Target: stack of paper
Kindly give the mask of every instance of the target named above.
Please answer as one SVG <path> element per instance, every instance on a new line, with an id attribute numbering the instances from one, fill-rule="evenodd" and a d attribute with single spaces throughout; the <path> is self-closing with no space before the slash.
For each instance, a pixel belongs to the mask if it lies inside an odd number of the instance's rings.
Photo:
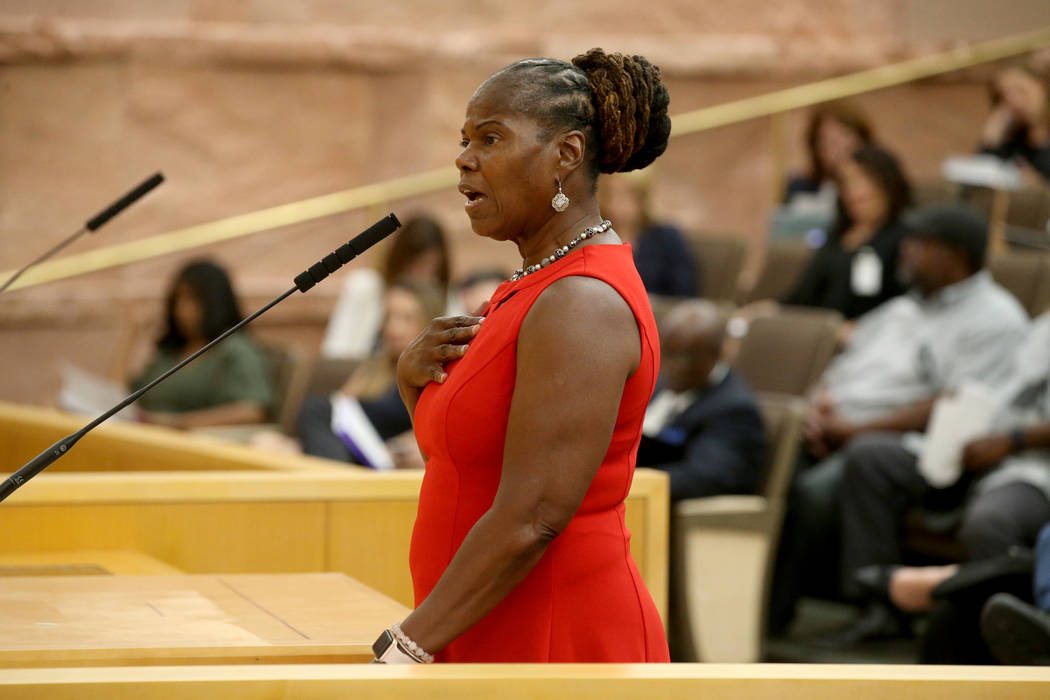
<path id="1" fill-rule="evenodd" d="M 930 485 L 937 488 L 944 488 L 956 482 L 962 473 L 962 450 L 967 443 L 988 433 L 991 422 L 993 403 L 989 389 L 975 384 L 962 387 L 956 394 L 939 399 L 934 407 L 926 434 L 926 439 L 918 464 L 919 471 Z"/>

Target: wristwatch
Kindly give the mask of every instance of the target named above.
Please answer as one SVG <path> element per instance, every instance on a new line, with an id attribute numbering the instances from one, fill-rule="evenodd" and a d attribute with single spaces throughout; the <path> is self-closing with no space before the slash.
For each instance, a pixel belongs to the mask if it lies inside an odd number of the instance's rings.
<path id="1" fill-rule="evenodd" d="M 1026 449 L 1027 445 L 1026 443 L 1025 432 L 1023 428 L 1016 428 L 1010 432 L 1011 452 L 1013 453 L 1017 453 Z"/>
<path id="2" fill-rule="evenodd" d="M 418 664 L 422 662 L 404 651 L 397 643 L 391 631 L 386 628 L 373 644 L 372 648 L 375 658 L 373 663 L 396 664 Z"/>

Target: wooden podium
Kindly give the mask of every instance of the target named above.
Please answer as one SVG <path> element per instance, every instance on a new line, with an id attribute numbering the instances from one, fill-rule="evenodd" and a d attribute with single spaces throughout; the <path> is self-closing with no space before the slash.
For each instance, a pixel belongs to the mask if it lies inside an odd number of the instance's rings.
<path id="1" fill-rule="evenodd" d="M 370 661 L 372 642 L 384 628 L 408 615 L 408 608 L 340 573 L 142 576 L 61 576 L 0 578 L 0 668 L 217 664 L 352 663 Z"/>

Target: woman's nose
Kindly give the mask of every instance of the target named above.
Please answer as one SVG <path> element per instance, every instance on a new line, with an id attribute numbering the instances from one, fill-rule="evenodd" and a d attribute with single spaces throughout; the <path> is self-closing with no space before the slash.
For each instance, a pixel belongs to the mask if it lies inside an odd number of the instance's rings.
<path id="1" fill-rule="evenodd" d="M 471 153 L 470 147 L 468 146 L 462 150 L 455 160 L 456 165 L 458 170 L 463 171 L 471 171 L 476 170 L 476 160 Z"/>

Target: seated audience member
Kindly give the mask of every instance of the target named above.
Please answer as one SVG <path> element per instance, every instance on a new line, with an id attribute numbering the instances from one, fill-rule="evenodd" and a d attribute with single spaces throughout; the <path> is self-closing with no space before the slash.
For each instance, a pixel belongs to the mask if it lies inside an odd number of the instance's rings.
<path id="1" fill-rule="evenodd" d="M 837 640 L 844 645 L 870 638 L 900 633 L 903 620 L 886 607 L 887 598 L 903 610 L 914 611 L 928 607 L 931 587 L 954 572 L 949 566 L 921 570 L 901 569 L 901 521 L 906 510 L 935 495 L 939 509 L 966 506 L 959 533 L 970 561 L 988 560 L 1007 553 L 1011 547 L 1032 547 L 1039 530 L 1050 518 L 1050 312 L 1039 317 L 1014 355 L 1011 374 L 992 386 L 995 409 L 988 434 L 966 444 L 962 454 L 963 478 L 953 487 L 937 490 L 926 481 L 918 467 L 920 446 L 896 433 L 874 433 L 860 437 L 844 449 L 844 469 L 840 500 L 842 587 L 847 596 L 860 601 L 876 593 L 856 622 L 838 633 Z M 927 596 L 918 596 L 925 582 Z M 976 633 L 976 615 L 972 622 Z"/>
<path id="2" fill-rule="evenodd" d="M 840 165 L 853 153 L 862 147 L 873 144 L 873 130 L 864 115 L 846 103 L 834 102 L 818 106 L 811 114 L 806 130 L 806 142 L 809 160 L 808 172 L 790 176 L 785 186 L 783 200 L 786 205 L 797 205 L 807 199 L 809 208 L 825 208 L 829 214 L 833 212 L 838 190 L 835 180 Z"/>
<path id="3" fill-rule="evenodd" d="M 143 395 L 137 403 L 142 421 L 185 429 L 236 424 L 253 424 L 265 421 L 274 396 L 269 365 L 263 351 L 254 341 L 246 329 L 242 329 Z M 226 272 L 216 264 L 205 260 L 187 264 L 178 274 L 166 299 L 166 324 L 153 356 L 144 369 L 131 382 L 131 388 L 136 391 L 158 377 L 242 320 L 236 297 Z"/>
<path id="4" fill-rule="evenodd" d="M 868 566 L 857 572 L 856 579 L 873 598 L 881 599 L 901 611 L 926 614 L 926 624 L 920 629 L 919 662 L 930 664 L 969 664 L 1050 665 L 1050 524 L 1050 520 L 1039 530 L 1034 550 L 1016 545 L 993 557 L 940 566 Z M 1012 515 L 1004 514 L 1004 522 L 1012 519 Z"/>
<path id="5" fill-rule="evenodd" d="M 459 297 L 459 306 L 464 313 L 474 313 L 480 311 L 492 296 L 498 286 L 509 279 L 510 275 L 497 268 L 489 268 L 475 271 L 463 279 L 457 286 Z"/>
<path id="6" fill-rule="evenodd" d="M 650 174 L 644 172 L 625 175 L 609 175 L 599 179 L 599 203 L 604 217 L 612 221 L 620 238 L 632 245 L 635 264 L 647 292 L 651 295 L 674 297 L 693 297 L 698 295 L 700 280 L 699 271 L 690 248 L 679 229 L 653 220 L 649 207 Z"/>
<path id="7" fill-rule="evenodd" d="M 439 288 L 399 279 L 388 286 L 385 296 L 385 317 L 382 327 L 382 346 L 378 355 L 365 361 L 354 371 L 340 390 L 331 396 L 314 396 L 304 401 L 297 421 L 303 452 L 311 455 L 378 468 L 421 466 L 413 439 L 398 439 L 412 429 L 411 420 L 399 394 L 396 381 L 396 364 L 401 353 L 434 317 L 441 315 L 446 298 Z"/>
<path id="8" fill-rule="evenodd" d="M 983 640 L 998 661 L 1008 665 L 1050 665 L 1050 522 L 1040 530 L 1034 553 L 1033 605 L 1010 593 L 997 593 L 985 604 L 981 617 L 981 627 Z"/>
<path id="9" fill-rule="evenodd" d="M 712 303 L 701 300 L 680 302 L 669 312 L 661 331 L 662 383 L 647 409 L 637 464 L 663 470 L 670 475 L 671 501 L 712 495 L 756 493 L 765 455 L 766 440 L 762 417 L 755 397 L 743 379 L 721 360 L 726 321 Z"/>
<path id="10" fill-rule="evenodd" d="M 816 251 L 794 288 L 780 303 L 790 305 L 817 307 L 839 311 L 847 320 L 855 319 L 905 291 L 897 273 L 900 244 L 907 231 L 900 218 L 911 203 L 911 187 L 892 153 L 875 146 L 866 146 L 848 156 L 838 167 L 839 194 L 837 200 L 837 217 L 824 242 Z"/>
<path id="11" fill-rule="evenodd" d="M 866 433 L 923 431 L 937 396 L 973 381 L 994 385 L 1010 375 L 1014 350 L 1028 328 L 1028 317 L 1013 295 L 994 282 L 983 266 L 987 244 L 987 223 L 965 207 L 941 206 L 925 207 L 908 220 L 910 232 L 902 243 L 900 269 L 913 291 L 891 300 L 860 318 L 853 336 L 842 353 L 833 360 L 811 393 L 811 407 L 803 428 L 808 454 L 820 463 L 795 475 L 778 563 L 778 583 L 774 589 L 770 628 L 781 629 L 790 619 L 799 588 L 826 587 L 840 578 L 837 566 L 838 503 L 844 463 L 841 448 Z"/>
<path id="12" fill-rule="evenodd" d="M 981 135 L 981 151 L 1005 159 L 1022 158 L 1046 180 L 1050 180 L 1050 106 L 1048 102 L 1048 89 L 1046 80 L 1028 67 L 1018 64 L 1005 69 L 996 75 L 990 87 L 992 110 L 985 122 Z"/>
<path id="13" fill-rule="evenodd" d="M 397 279 L 412 280 L 419 283 L 439 286 L 444 294 L 448 294 L 450 274 L 449 252 L 445 234 L 439 223 L 427 216 L 416 216 L 406 221 L 402 228 L 395 233 L 388 245 L 388 252 L 380 270 L 364 267 L 356 268 L 347 273 L 342 289 L 329 321 L 322 344 L 321 353 L 324 357 L 354 359 L 364 359 L 373 355 L 377 348 L 383 317 L 384 287 Z"/>

